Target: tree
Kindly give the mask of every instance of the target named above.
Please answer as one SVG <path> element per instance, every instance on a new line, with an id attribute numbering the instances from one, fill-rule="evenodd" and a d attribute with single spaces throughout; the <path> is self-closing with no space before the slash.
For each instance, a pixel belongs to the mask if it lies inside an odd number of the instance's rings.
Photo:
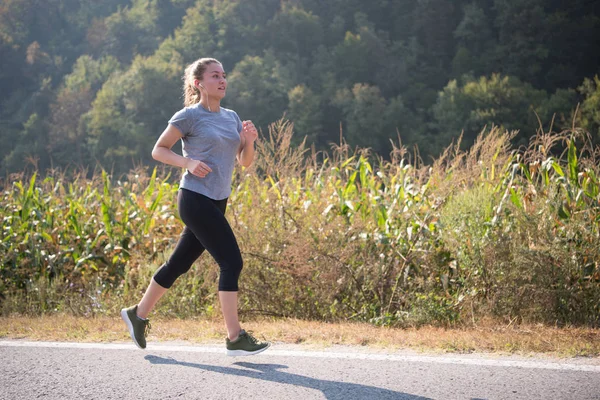
<path id="1" fill-rule="evenodd" d="M 539 27 L 543 32 L 534 32 L 535 36 L 529 40 L 535 40 L 546 47 L 548 52 L 547 57 L 544 58 L 540 72 L 531 77 L 523 77 L 539 88 L 543 88 L 550 92 L 558 88 L 575 88 L 584 77 L 592 76 L 598 72 L 598 65 L 600 65 L 600 52 L 598 48 L 597 33 L 600 29 L 600 17 L 597 2 L 586 0 L 574 0 L 567 2 L 556 0 L 537 2 L 543 7 L 545 16 L 543 20 L 529 22 L 534 28 Z"/>
<path id="2" fill-rule="evenodd" d="M 227 105 L 237 111 L 241 119 L 252 119 L 256 126 L 265 128 L 271 123 L 281 118 L 284 112 L 288 107 L 288 89 L 285 85 L 282 77 L 284 70 L 272 53 L 267 53 L 264 57 L 254 56 L 248 56 L 236 64 L 228 79 L 229 87 L 227 96 L 224 100 Z"/>
<path id="3" fill-rule="evenodd" d="M 460 17 L 459 9 L 451 0 L 422 0 L 417 2 L 413 17 L 413 34 L 418 46 L 418 63 L 414 72 L 419 81 L 426 82 L 433 88 L 441 88 L 448 81 L 450 68 L 455 49 L 453 33 Z"/>
<path id="4" fill-rule="evenodd" d="M 112 57 L 107 57 L 100 60 L 95 60 L 88 56 L 82 56 L 75 62 L 72 73 L 64 77 L 64 83 L 50 107 L 49 134 L 47 150 L 55 166 L 64 166 L 73 162 L 83 165 L 87 163 L 89 157 L 85 144 L 87 140 L 87 134 L 82 118 L 90 109 L 96 93 L 107 80 L 111 74 L 119 72 L 120 66 L 117 60 Z"/>
<path id="5" fill-rule="evenodd" d="M 192 7 L 186 10 L 186 14 L 183 19 L 183 24 L 175 30 L 174 35 L 164 40 L 151 58 L 161 62 L 170 62 L 175 61 L 179 63 L 190 63 L 199 58 L 209 56 L 218 56 L 217 52 L 219 27 L 216 20 L 217 18 L 210 0 L 200 0 Z"/>
<path id="6" fill-rule="evenodd" d="M 308 145 L 315 144 L 318 148 L 323 147 L 327 144 L 321 142 L 322 136 L 321 137 L 322 128 L 321 121 L 323 117 L 321 100 L 311 89 L 304 85 L 298 85 L 288 92 L 289 105 L 287 116 L 294 124 L 295 135 L 293 139 L 296 144 L 300 143 L 306 136 Z"/>
<path id="7" fill-rule="evenodd" d="M 104 53 L 115 57 L 122 63 L 129 63 L 137 55 L 149 55 L 156 49 L 166 36 L 172 33 L 174 27 L 180 23 L 185 11 L 181 6 L 188 5 L 189 1 L 181 3 L 168 0 L 133 0 L 131 6 L 120 7 L 116 12 L 104 20 L 105 29 L 102 33 L 103 37 Z"/>
<path id="8" fill-rule="evenodd" d="M 555 114 L 554 129 L 570 126 L 576 104 L 581 101 L 581 123 L 596 133 L 595 80 L 581 81 L 598 73 L 600 49 L 595 33 L 600 27 L 600 12 L 590 0 L 456 0 L 327 0 L 103 0 L 3 0 L 0 5 L 0 137 L 3 141 L 0 158 L 16 168 L 34 134 L 39 135 L 40 167 L 49 153 L 57 164 L 68 163 L 75 153 L 83 159 L 89 155 L 127 169 L 133 159 L 148 160 L 148 146 L 174 111 L 181 107 L 181 76 L 186 65 L 201 57 L 216 57 L 230 74 L 229 93 L 223 103 L 264 128 L 285 113 L 296 122 L 296 131 L 324 149 L 330 141 L 338 142 L 340 122 L 353 141 L 386 152 L 398 128 L 404 144 L 419 143 L 422 152 L 443 147 L 464 128 L 469 140 L 486 124 L 493 122 L 521 130 L 520 144 L 538 127 L 536 112 L 546 127 Z M 381 113 L 377 122 L 359 113 L 365 109 Z M 118 69 L 107 60 L 120 60 Z M 115 75 L 101 69 L 116 69 Z"/>
<path id="9" fill-rule="evenodd" d="M 544 0 L 494 0 L 494 8 L 496 12 L 495 26 L 498 30 L 498 43 L 495 60 L 502 74 L 514 76 L 524 81 L 532 83 L 536 87 L 543 87 L 542 72 L 546 61 L 551 53 L 548 44 L 549 29 L 547 25 L 548 17 L 544 7 Z"/>
<path id="10" fill-rule="evenodd" d="M 293 6 L 286 5 L 284 4 L 283 9 L 268 22 L 269 42 L 275 54 L 291 54 L 297 57 L 298 59 L 310 57 L 313 52 L 323 41 L 323 34 L 319 18 L 311 13 Z"/>
<path id="11" fill-rule="evenodd" d="M 578 88 L 578 90 L 585 98 L 580 108 L 581 112 L 581 117 L 580 121 L 583 127 L 591 133 L 596 143 L 600 143 L 600 79 L 597 74 L 593 79 L 585 78 L 582 84 Z"/>
<path id="12" fill-rule="evenodd" d="M 388 66 L 382 64 L 386 62 L 389 43 L 386 39 L 378 36 L 374 30 L 372 25 L 367 19 L 365 14 L 357 13 L 355 17 L 358 26 L 357 33 L 347 32 L 343 41 L 334 47 L 332 54 L 332 62 L 333 70 L 341 87 L 350 87 L 356 83 L 360 82 L 375 85 L 378 71 Z"/>
<path id="13" fill-rule="evenodd" d="M 22 129 L 17 135 L 16 145 L 12 149 L 8 155 L 3 159 L 3 167 L 11 171 L 23 170 L 25 166 L 28 162 L 32 162 L 36 167 L 39 165 L 43 168 L 48 167 L 48 159 L 44 150 L 47 138 L 46 133 L 45 124 L 42 118 L 40 118 L 38 114 L 34 113 L 29 116 L 27 121 L 23 124 Z"/>
<path id="14" fill-rule="evenodd" d="M 351 91 L 347 89 L 340 90 L 336 95 L 334 102 L 342 110 L 344 118 L 344 136 L 351 146 L 369 147 L 380 154 L 387 154 L 391 149 L 390 139 L 396 141 L 398 132 L 405 139 L 412 140 L 411 129 L 411 121 L 400 97 L 395 98 L 390 103 L 383 97 L 378 87 L 360 83 L 354 85 Z"/>
<path id="15" fill-rule="evenodd" d="M 477 79 L 465 75 L 461 81 L 453 80 L 439 94 L 437 102 L 433 108 L 433 112 L 442 143 L 448 143 L 464 131 L 463 145 L 466 147 L 471 145 L 476 137 L 486 125 L 489 129 L 492 125 L 501 126 L 509 130 L 520 130 L 520 134 L 517 139 L 518 143 L 527 143 L 528 137 L 536 132 L 538 124 L 535 112 L 539 114 L 542 106 L 548 98 L 545 91 L 536 89 L 514 77 L 493 74 L 489 77 L 484 76 Z"/>
<path id="16" fill-rule="evenodd" d="M 181 89 L 178 83 L 180 70 L 175 66 L 166 63 L 150 62 L 155 60 L 136 57 L 130 69 L 124 72 L 112 74 L 99 92 L 92 104 L 92 109 L 83 117 L 88 136 L 86 146 L 92 158 L 117 171 L 123 172 L 134 166 L 135 162 L 151 162 L 151 150 L 156 140 L 175 111 L 182 108 L 180 100 Z"/>
<path id="17" fill-rule="evenodd" d="M 269 48 L 269 36 L 268 23 L 281 8 L 281 0 L 234 0 L 232 1 L 210 1 L 211 13 L 214 17 L 211 21 L 211 36 L 198 37 L 197 41 L 213 40 L 215 44 L 215 50 L 211 52 L 198 51 L 196 56 L 215 56 L 229 68 L 233 68 L 244 56 L 262 56 L 264 51 Z"/>
<path id="18" fill-rule="evenodd" d="M 491 52 L 495 47 L 494 33 L 492 22 L 485 10 L 478 2 L 473 2 L 465 5 L 463 9 L 463 15 L 462 19 L 454 31 L 454 38 L 456 39 L 457 49 L 452 62 L 452 69 L 454 77 L 458 77 L 467 73 L 478 75 L 485 73 L 491 65 L 492 56 Z"/>
<path id="19" fill-rule="evenodd" d="M 559 131 L 571 128 L 575 117 L 574 115 L 577 104 L 581 97 L 576 90 L 568 88 L 569 89 L 558 89 L 552 94 L 541 105 L 539 112 L 539 116 L 545 130 L 549 130 L 551 123 L 553 131 Z"/>

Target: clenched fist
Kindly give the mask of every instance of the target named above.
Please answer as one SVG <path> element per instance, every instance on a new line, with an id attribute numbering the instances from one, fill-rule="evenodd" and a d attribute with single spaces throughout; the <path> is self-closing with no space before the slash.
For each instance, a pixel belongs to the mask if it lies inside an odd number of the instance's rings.
<path id="1" fill-rule="evenodd" d="M 185 166 L 188 171 L 194 175 L 203 178 L 209 173 L 213 170 L 204 163 L 198 160 L 188 159 Z"/>
<path id="2" fill-rule="evenodd" d="M 247 120 L 242 122 L 243 127 L 242 130 L 241 135 L 245 140 L 246 143 L 252 143 L 257 140 L 258 135 L 257 130 L 251 120 Z"/>

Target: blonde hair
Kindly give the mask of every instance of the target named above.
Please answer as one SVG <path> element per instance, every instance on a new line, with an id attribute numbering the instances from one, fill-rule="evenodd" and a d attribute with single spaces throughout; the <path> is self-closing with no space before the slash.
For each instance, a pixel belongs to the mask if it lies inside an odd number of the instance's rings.
<path id="1" fill-rule="evenodd" d="M 201 58 L 186 67 L 183 79 L 184 83 L 183 87 L 184 99 L 184 106 L 190 106 L 199 103 L 201 100 L 201 93 L 197 87 L 193 84 L 195 79 L 202 80 L 204 72 L 206 71 L 207 66 L 214 63 L 221 64 L 219 61 L 213 58 Z"/>

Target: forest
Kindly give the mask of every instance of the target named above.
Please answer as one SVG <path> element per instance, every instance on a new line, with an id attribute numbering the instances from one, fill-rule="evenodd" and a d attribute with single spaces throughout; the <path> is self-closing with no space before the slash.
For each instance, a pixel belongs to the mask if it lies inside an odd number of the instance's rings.
<path id="1" fill-rule="evenodd" d="M 504 326 L 517 322 L 600 327 L 600 80 L 599 3 L 590 1 L 492 0 L 483 1 L 413 0 L 327 0 L 211 0 L 0 0 L 0 222 L 0 315 L 60 313 L 109 316 L 141 297 L 157 268 L 169 257 L 182 229 L 176 202 L 179 171 L 155 163 L 150 152 L 170 117 L 183 107 L 182 77 L 185 66 L 202 56 L 218 58 L 228 74 L 229 90 L 223 104 L 261 128 L 252 167 L 235 167 L 227 215 L 245 260 L 239 311 L 243 315 L 361 321 L 384 326 L 464 325 L 491 318 Z M 218 308 L 216 266 L 211 257 L 202 257 L 166 296 L 157 310 L 158 315 L 181 318 L 213 315 Z"/>
<path id="2" fill-rule="evenodd" d="M 372 153 L 388 159 L 394 147 L 401 144 L 415 150 L 426 164 L 462 135 L 461 146 L 468 148 L 483 128 L 495 126 L 519 132 L 511 141 L 516 147 L 525 145 L 540 128 L 559 130 L 575 125 L 588 131 L 594 143 L 600 142 L 600 41 L 600 3 L 588 0 L 559 1 L 555 0 L 368 0 L 229 0 L 1 0 L 0 9 L 0 174 L 3 178 L 32 164 L 35 169 L 101 167 L 120 175 L 139 165 L 154 165 L 150 151 L 171 116 L 183 107 L 181 79 L 185 66 L 201 56 L 219 58 L 229 75 L 229 90 L 223 106 L 236 110 L 242 119 L 252 119 L 265 135 L 268 125 L 284 117 L 294 124 L 293 144 L 305 143 L 317 151 L 329 151 L 341 138 L 352 147 L 370 148 Z"/>

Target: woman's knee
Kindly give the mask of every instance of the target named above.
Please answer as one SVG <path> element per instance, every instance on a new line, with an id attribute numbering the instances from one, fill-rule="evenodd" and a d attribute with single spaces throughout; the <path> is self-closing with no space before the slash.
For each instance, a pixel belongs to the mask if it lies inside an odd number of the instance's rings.
<path id="1" fill-rule="evenodd" d="M 241 257 L 235 258 L 226 262 L 221 263 L 220 266 L 219 291 L 238 291 L 238 283 L 241 272 L 243 268 L 243 261 Z"/>
<path id="2" fill-rule="evenodd" d="M 167 262 L 156 271 L 153 277 L 156 282 L 161 286 L 165 288 L 170 288 L 176 280 L 178 278 L 182 275 L 189 271 L 192 265 L 184 265 L 180 264 L 178 265 Z"/>
<path id="3" fill-rule="evenodd" d="M 241 256 L 237 257 L 232 257 L 232 259 L 223 266 L 221 266 L 221 273 L 225 272 L 226 274 L 230 275 L 236 279 L 236 282 L 239 277 L 243 268 L 243 261 L 241 257 Z"/>

